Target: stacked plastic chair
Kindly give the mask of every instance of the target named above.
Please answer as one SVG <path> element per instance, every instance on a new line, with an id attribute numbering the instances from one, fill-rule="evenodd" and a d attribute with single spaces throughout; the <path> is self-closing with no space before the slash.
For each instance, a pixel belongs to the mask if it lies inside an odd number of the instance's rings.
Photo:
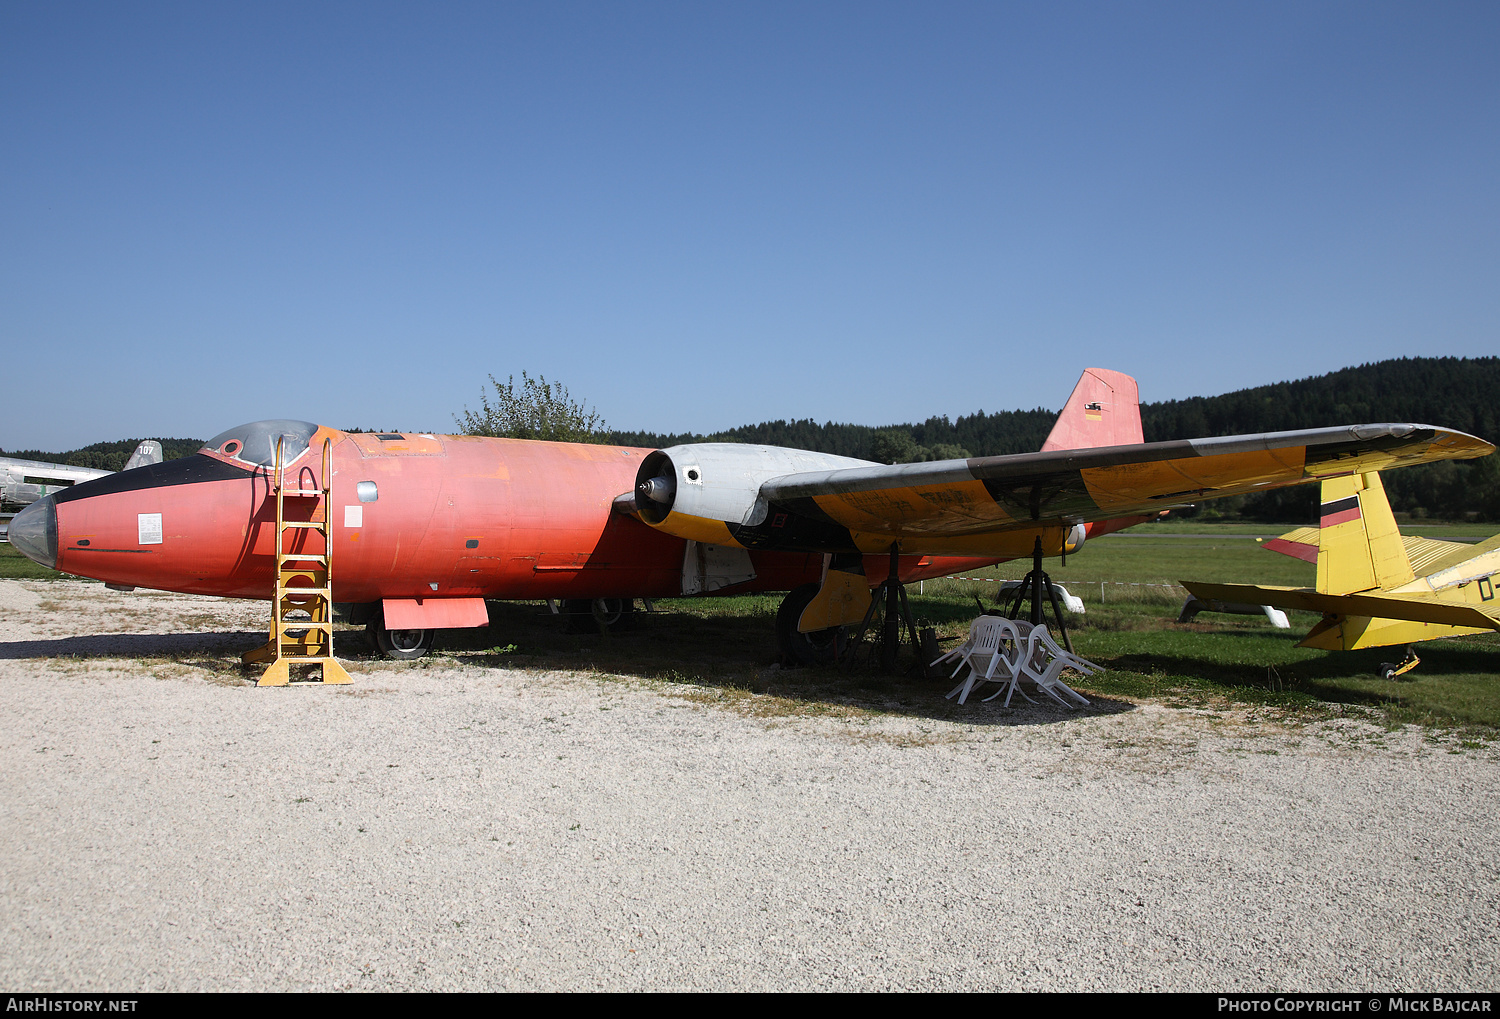
<path id="1" fill-rule="evenodd" d="M 1024 679 L 1034 683 L 1040 691 L 1046 694 L 1063 706 L 1071 709 L 1090 705 L 1089 700 L 1061 681 L 1060 676 L 1063 671 L 1070 668 L 1087 675 L 1100 671 L 1102 667 L 1065 650 L 1054 641 L 1044 625 L 1035 625 L 1027 636 L 1023 653 L 1018 655 L 1014 678 L 1009 688 L 1012 693 L 1018 690 L 1018 683 Z M 1006 690 L 1002 689 L 986 700 L 992 700 Z M 1008 694 L 1004 705 L 1008 707 L 1011 699 Z"/>
<path id="2" fill-rule="evenodd" d="M 1070 709 L 1090 705 L 1089 700 L 1060 680 L 1062 672 L 1069 668 L 1088 676 L 1103 668 L 1059 646 L 1044 625 L 986 615 L 977 618 L 971 623 L 969 635 L 961 645 L 932 662 L 934 666 L 953 659 L 957 663 L 951 675 L 955 676 L 967 666 L 969 673 L 945 696 L 963 705 L 976 686 L 991 682 L 1002 684 L 986 701 L 1005 695 L 1004 706 L 1009 707 L 1013 696 L 1018 693 L 1028 702 L 1037 703 L 1019 688 L 1023 680 L 1031 683 L 1058 703 Z"/>
<path id="3" fill-rule="evenodd" d="M 948 699 L 958 696 L 958 703 L 963 704 L 976 685 L 991 681 L 1013 683 L 1017 664 L 1016 659 L 1023 642 L 1015 621 L 1001 617 L 984 615 L 975 619 L 971 624 L 969 637 L 962 645 L 930 664 L 936 665 L 946 660 L 957 658 L 958 663 L 953 672 L 954 677 L 967 665 L 970 673 L 946 695 Z"/>

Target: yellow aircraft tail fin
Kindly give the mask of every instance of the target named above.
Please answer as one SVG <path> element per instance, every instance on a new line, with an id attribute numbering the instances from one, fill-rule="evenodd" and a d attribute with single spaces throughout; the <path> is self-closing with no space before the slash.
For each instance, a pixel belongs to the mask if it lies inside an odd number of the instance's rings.
<path id="1" fill-rule="evenodd" d="M 1316 592 L 1340 595 L 1397 587 L 1414 579 L 1415 574 L 1377 472 L 1328 479 L 1322 482 L 1320 524 L 1318 542 Z"/>

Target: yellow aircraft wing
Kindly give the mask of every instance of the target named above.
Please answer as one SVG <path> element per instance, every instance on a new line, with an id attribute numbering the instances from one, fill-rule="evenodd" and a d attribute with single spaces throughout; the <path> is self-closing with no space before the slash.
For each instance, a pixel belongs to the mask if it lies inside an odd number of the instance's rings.
<path id="1" fill-rule="evenodd" d="M 885 552 L 897 543 L 903 553 L 1007 558 L 1030 554 L 1038 537 L 1047 556 L 1072 549 L 1086 522 L 1150 516 L 1162 510 L 1199 501 L 1436 460 L 1472 458 L 1494 452 L 1492 444 L 1462 432 L 1419 424 L 1377 424 L 984 457 L 924 463 L 884 465 L 779 447 L 718 443 L 687 444 L 654 451 L 642 459 L 634 492 L 616 500 L 616 509 L 633 513 L 650 526 L 690 540 L 755 549 L 819 552 Z"/>
<path id="2" fill-rule="evenodd" d="M 1435 460 L 1471 458 L 1493 452 L 1493 445 L 1466 433 L 1422 424 L 1380 424 L 975 458 L 964 460 L 815 471 L 770 478 L 760 485 L 756 510 L 742 521 L 726 522 L 734 542 L 749 547 L 777 547 L 787 521 L 800 521 L 851 536 L 853 546 L 863 551 L 884 550 L 896 538 L 904 551 L 959 555 L 1002 551 L 998 533 L 1026 531 L 1024 554 L 1038 528 L 1055 527 L 1061 540 L 1070 524 L 1153 513 L 1202 500 L 1286 486 L 1331 476 L 1372 471 Z"/>

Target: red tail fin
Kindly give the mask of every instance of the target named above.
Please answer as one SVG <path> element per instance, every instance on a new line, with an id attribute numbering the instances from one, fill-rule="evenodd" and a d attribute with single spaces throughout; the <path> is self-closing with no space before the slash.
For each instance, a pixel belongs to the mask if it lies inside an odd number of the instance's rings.
<path id="1" fill-rule="evenodd" d="M 1138 387 L 1135 378 L 1116 371 L 1089 367 L 1084 372 L 1043 446 L 1041 451 L 1135 444 L 1144 442 L 1139 409 Z"/>

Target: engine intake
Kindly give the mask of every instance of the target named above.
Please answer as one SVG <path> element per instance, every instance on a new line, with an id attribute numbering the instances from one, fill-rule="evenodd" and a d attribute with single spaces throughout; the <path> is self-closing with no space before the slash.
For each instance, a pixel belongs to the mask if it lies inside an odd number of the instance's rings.
<path id="1" fill-rule="evenodd" d="M 682 445 L 656 451 L 645 457 L 637 473 L 634 504 L 640 517 L 650 525 L 684 538 L 722 543 L 729 539 L 723 525 L 754 524 L 761 485 L 770 479 L 796 473 L 873 466 L 867 461 L 827 454 L 768 446 L 727 443 L 703 443 Z"/>

